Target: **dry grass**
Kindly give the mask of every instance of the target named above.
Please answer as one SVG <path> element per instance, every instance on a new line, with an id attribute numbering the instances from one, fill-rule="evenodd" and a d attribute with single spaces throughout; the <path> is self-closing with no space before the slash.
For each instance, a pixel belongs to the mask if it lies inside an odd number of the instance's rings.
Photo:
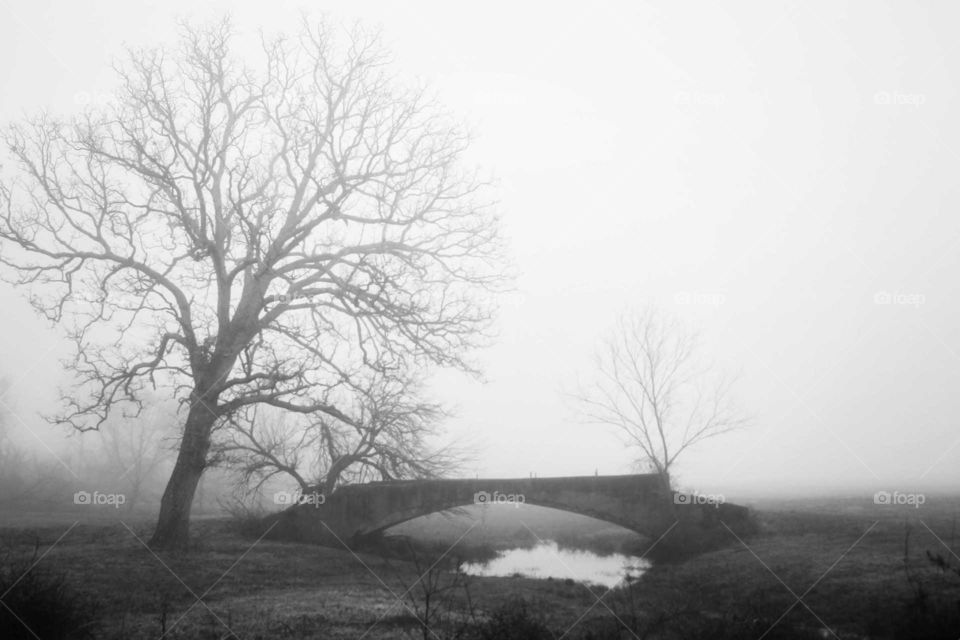
<path id="1" fill-rule="evenodd" d="M 416 577 L 412 564 L 367 553 L 246 538 L 235 532 L 228 520 L 204 520 L 195 524 L 196 547 L 188 553 L 156 556 L 142 545 L 149 531 L 150 520 L 121 521 L 108 517 L 78 524 L 40 561 L 46 566 L 66 573 L 75 588 L 98 599 L 104 612 L 104 638 L 171 638 L 229 638 L 229 628 L 242 638 L 361 638 L 397 638 L 415 622 L 397 598 Z M 760 512 L 761 532 L 741 542 L 731 535 L 728 547 L 679 564 L 656 566 L 633 587 L 630 597 L 645 612 L 677 612 L 695 610 L 716 616 L 754 602 L 773 618 L 795 605 L 782 624 L 812 629 L 826 625 L 847 637 L 863 637 L 867 629 L 882 629 L 909 599 L 919 579 L 934 593 L 960 595 L 949 576 L 937 571 L 924 557 L 927 549 L 952 558 L 953 512 L 953 507 L 936 510 L 868 510 L 853 514 L 811 509 Z M 548 615 L 551 622 L 561 632 L 603 593 L 572 582 L 518 578 L 472 578 L 471 592 L 480 611 L 491 611 L 501 604 L 523 598 Z M 28 549 L 34 533 L 45 547 L 54 543 L 71 524 L 70 518 L 30 517 L 20 523 L 7 518 L 1 535 L 8 547 Z M 578 627 L 585 629 L 609 614 L 599 605 Z M 613 606 L 626 595 L 622 590 L 603 596 Z M 905 565 L 904 540 L 909 527 L 909 549 Z M 613 532 L 597 536 L 608 544 Z"/>

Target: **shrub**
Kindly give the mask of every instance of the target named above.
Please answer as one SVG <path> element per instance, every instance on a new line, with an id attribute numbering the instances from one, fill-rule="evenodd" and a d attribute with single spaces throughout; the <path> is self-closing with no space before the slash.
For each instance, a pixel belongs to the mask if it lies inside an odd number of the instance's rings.
<path id="1" fill-rule="evenodd" d="M 66 574 L 48 570 L 39 563 L 39 539 L 35 539 L 32 556 L 25 558 L 9 545 L 0 560 L 0 594 L 5 594 L 0 609 L 0 626 L 6 640 L 34 640 L 39 637 L 45 640 L 83 640 L 94 637 L 98 627 L 99 604 L 94 600 L 75 591 L 69 583 Z"/>
<path id="2" fill-rule="evenodd" d="M 229 514 L 231 529 L 242 537 L 255 538 L 261 537 L 268 529 L 270 525 L 266 519 L 266 513 L 259 503 L 242 496 L 232 496 L 218 501 L 221 508 Z"/>
<path id="3" fill-rule="evenodd" d="M 649 542 L 644 543 L 648 548 L 643 549 L 646 558 L 656 563 L 678 563 L 700 554 L 726 546 L 736 541 L 726 529 L 713 527 L 705 527 L 698 523 L 686 522 L 680 522 L 653 546 L 649 547 Z M 633 551 L 640 551 L 639 547 Z"/>
<path id="4" fill-rule="evenodd" d="M 512 601 L 495 610 L 489 619 L 479 624 L 477 630 L 479 640 L 552 640 L 554 635 L 543 621 L 542 616 L 535 616 L 531 611 L 527 603 L 522 600 Z"/>
<path id="5" fill-rule="evenodd" d="M 929 580 L 925 582 L 918 576 L 906 573 L 913 590 L 913 596 L 903 604 L 899 618 L 893 623 L 894 637 L 898 640 L 956 640 L 960 626 L 960 599 L 955 596 L 960 577 L 960 567 L 955 566 L 944 556 L 926 551 L 926 558 L 939 575 L 940 581 Z M 909 546 L 909 531 L 904 545 Z"/>

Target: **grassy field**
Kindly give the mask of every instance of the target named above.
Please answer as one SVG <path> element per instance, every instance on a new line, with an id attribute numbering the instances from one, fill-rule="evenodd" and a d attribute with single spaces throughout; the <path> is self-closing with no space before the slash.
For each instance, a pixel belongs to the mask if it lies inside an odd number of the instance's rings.
<path id="1" fill-rule="evenodd" d="M 8 514 L 2 521 L 3 591 L 14 585 L 2 602 L 36 629 L 56 618 L 48 608 L 35 615 L 19 596 L 35 581 L 63 579 L 56 593 L 42 593 L 53 602 L 67 601 L 76 621 L 96 620 L 87 638 L 381 638 L 424 637 L 415 617 L 424 617 L 425 589 L 433 585 L 434 638 L 443 639 L 460 630 L 464 637 L 543 638 L 802 638 L 958 638 L 960 576 L 930 562 L 927 551 L 957 566 L 955 531 L 957 501 L 945 499 L 919 509 L 866 506 L 840 500 L 771 504 L 758 511 L 759 532 L 745 538 L 730 533 L 724 547 L 681 562 L 660 562 L 631 587 L 608 590 L 563 580 L 456 577 L 443 561 L 427 573 L 434 558 L 460 540 L 446 558 L 469 557 L 513 546 L 531 546 L 541 539 L 602 552 L 646 549 L 653 543 L 612 525 L 551 510 L 502 508 L 473 509 L 411 521 L 392 532 L 413 539 L 419 552 L 404 557 L 396 543 L 360 552 L 252 539 L 242 534 L 234 521 L 208 518 L 195 523 L 196 547 L 188 553 L 155 555 L 143 545 L 153 520 L 110 516 L 77 522 L 70 515 Z M 12 626 L 0 638 L 35 637 Z M 84 637 L 40 629 L 38 637 Z M 468 618 L 488 625 L 466 634 Z M 936 619 L 942 630 L 921 627 Z M 502 628 L 517 629 L 511 637 Z"/>

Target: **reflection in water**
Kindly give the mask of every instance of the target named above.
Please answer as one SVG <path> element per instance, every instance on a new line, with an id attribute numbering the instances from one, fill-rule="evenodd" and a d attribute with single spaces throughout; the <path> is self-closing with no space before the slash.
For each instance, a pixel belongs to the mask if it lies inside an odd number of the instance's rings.
<path id="1" fill-rule="evenodd" d="M 618 554 L 603 556 L 587 551 L 560 549 L 554 541 L 548 541 L 531 548 L 513 549 L 486 563 L 472 563 L 464 565 L 464 572 L 479 576 L 507 576 L 518 574 L 528 577 L 567 579 L 613 587 L 621 583 L 628 576 L 633 579 L 639 577 L 651 564 L 647 561 L 639 558 Z"/>

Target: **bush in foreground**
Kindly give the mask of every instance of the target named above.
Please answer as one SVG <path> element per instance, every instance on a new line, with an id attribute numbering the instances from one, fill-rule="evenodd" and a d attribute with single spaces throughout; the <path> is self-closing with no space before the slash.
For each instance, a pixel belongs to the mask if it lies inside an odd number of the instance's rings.
<path id="1" fill-rule="evenodd" d="M 99 605 L 91 598 L 78 593 L 68 582 L 66 574 L 48 570 L 39 564 L 39 542 L 37 539 L 31 556 L 25 558 L 8 545 L 0 558 L 0 592 L 3 596 L 0 608 L 0 627 L 6 640 L 37 640 L 85 640 L 96 636 Z"/>

